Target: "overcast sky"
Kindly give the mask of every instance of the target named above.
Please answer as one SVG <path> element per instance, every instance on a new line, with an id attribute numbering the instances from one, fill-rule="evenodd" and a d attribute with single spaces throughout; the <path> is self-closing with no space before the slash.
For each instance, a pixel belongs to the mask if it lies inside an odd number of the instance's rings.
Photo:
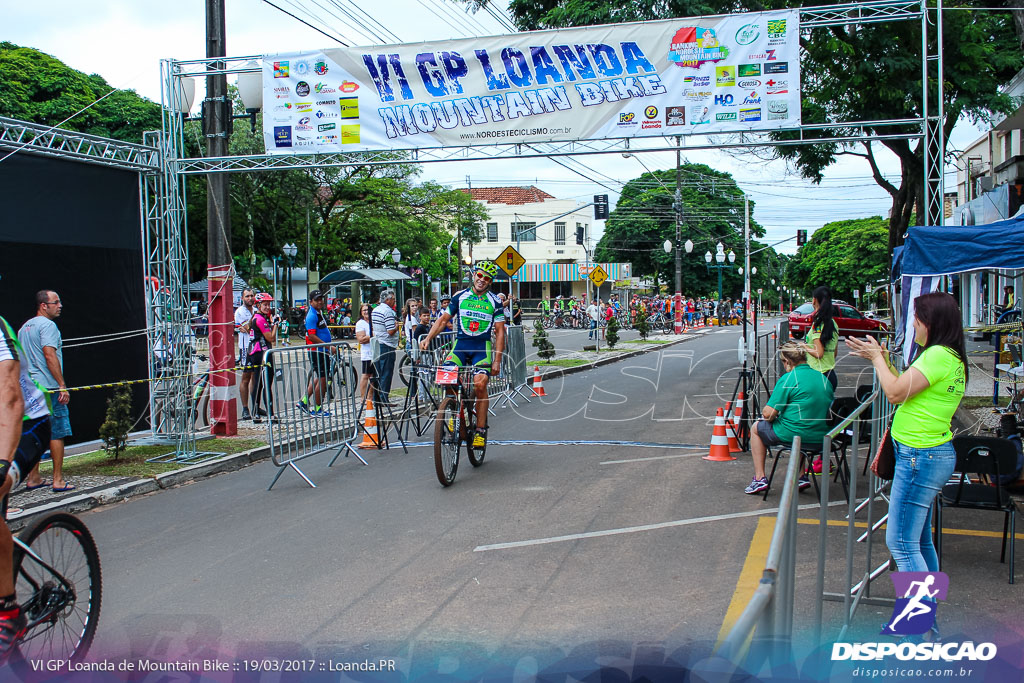
<path id="1" fill-rule="evenodd" d="M 137 0 L 102 0 L 85 3 L 80 0 L 36 0 L 32 2 L 6 3 L 0 38 L 49 53 L 77 70 L 100 74 L 115 87 L 130 89 L 159 102 L 159 62 L 160 58 L 191 59 L 205 57 L 205 0 L 178 0 L 170 4 Z M 386 4 L 357 0 L 272 0 L 275 4 L 315 24 L 323 33 L 307 26 L 261 0 L 227 0 L 227 52 L 230 57 L 337 47 L 340 41 L 355 45 L 438 40 L 505 33 L 498 22 L 484 13 L 468 17 L 460 6 L 440 0 L 395 0 Z M 866 162 L 850 157 L 832 166 L 820 187 L 798 178 L 780 161 L 767 162 L 722 151 L 684 151 L 684 159 L 731 173 L 756 204 L 753 218 L 767 228 L 770 243 L 793 236 L 799 227 L 812 231 L 831 220 L 887 214 L 892 201 L 871 179 Z M 467 175 L 474 187 L 535 184 L 556 197 L 590 201 L 593 194 L 610 194 L 613 205 L 622 184 L 644 172 L 644 164 L 652 170 L 674 168 L 675 154 L 667 152 L 642 154 L 626 159 L 617 154 L 561 159 L 580 173 L 572 172 L 552 160 L 426 163 L 423 176 L 456 187 L 465 187 Z M 961 124 L 950 143 L 961 148 L 981 133 L 971 126 Z M 878 155 L 883 172 L 894 182 L 899 182 L 896 159 L 880 149 Z M 339 6 L 373 29 L 360 30 L 340 12 Z M 793 240 L 777 248 L 783 252 L 796 251 Z M 955 176 L 947 175 L 947 192 L 955 186 Z M 647 143 L 637 139 L 631 145 L 639 150 Z"/>

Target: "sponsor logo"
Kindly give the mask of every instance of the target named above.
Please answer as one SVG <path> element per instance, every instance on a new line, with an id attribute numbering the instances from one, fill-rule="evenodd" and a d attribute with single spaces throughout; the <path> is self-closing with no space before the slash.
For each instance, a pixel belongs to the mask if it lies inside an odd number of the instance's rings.
<path id="1" fill-rule="evenodd" d="M 287 123 L 293 120 L 289 117 L 285 116 L 276 116 L 272 118 L 274 123 Z"/>
<path id="2" fill-rule="evenodd" d="M 697 69 L 705 63 L 713 63 L 726 59 L 729 54 L 729 49 L 721 45 L 714 30 L 709 28 L 697 27 L 683 27 L 677 31 L 672 39 L 668 55 L 668 59 L 680 67 L 685 67 Z"/>
<path id="3" fill-rule="evenodd" d="M 691 89 L 685 89 L 682 94 L 683 98 L 689 101 L 704 101 L 708 99 L 713 95 L 712 91 L 706 91 Z"/>
<path id="4" fill-rule="evenodd" d="M 295 140 L 300 141 L 309 141 L 313 140 L 313 136 L 307 135 L 296 134 L 295 136 Z"/>
<path id="5" fill-rule="evenodd" d="M 321 110 L 317 110 L 316 115 L 317 119 L 332 118 L 338 118 L 340 114 L 332 112 L 325 112 Z"/>
<path id="6" fill-rule="evenodd" d="M 767 109 L 769 112 L 780 113 L 788 113 L 788 101 L 784 100 L 767 100 Z"/>
<path id="7" fill-rule="evenodd" d="M 715 67 L 716 73 L 716 87 L 726 87 L 735 85 L 735 66 L 721 66 Z"/>
<path id="8" fill-rule="evenodd" d="M 317 137 L 317 142 L 321 144 L 337 144 L 339 139 L 339 135 L 325 134 L 318 134 Z"/>
<path id="9" fill-rule="evenodd" d="M 659 110 L 658 112 L 658 108 L 652 105 L 645 108 L 644 114 L 647 119 L 654 119 L 658 117 Z"/>
<path id="10" fill-rule="evenodd" d="M 740 109 L 739 112 L 739 121 L 742 122 L 761 121 L 761 107 L 756 108 Z"/>
<path id="11" fill-rule="evenodd" d="M 295 87 L 295 92 L 297 96 L 304 97 L 310 95 L 310 87 L 308 83 L 304 81 L 299 81 Z"/>
<path id="12" fill-rule="evenodd" d="M 662 128 L 662 122 L 659 120 L 654 121 L 646 120 L 641 123 L 641 129 L 658 129 Z"/>
<path id="13" fill-rule="evenodd" d="M 295 124 L 295 131 L 313 131 L 314 127 L 308 124 Z"/>
<path id="14" fill-rule="evenodd" d="M 710 123 L 710 114 L 709 107 L 705 106 L 696 106 L 691 107 L 690 116 L 690 121 L 692 125 L 696 126 Z"/>
<path id="15" fill-rule="evenodd" d="M 322 60 L 317 60 L 314 65 L 314 71 L 316 75 L 322 76 L 328 74 L 328 67 L 326 61 Z"/>
<path id="16" fill-rule="evenodd" d="M 291 127 L 289 126 L 274 126 L 273 131 L 275 147 L 292 147 Z"/>
<path id="17" fill-rule="evenodd" d="M 276 105 L 273 111 L 277 112 L 289 110 L 293 109 L 294 105 L 291 103 L 283 103 L 285 104 Z"/>
<path id="18" fill-rule="evenodd" d="M 300 76 L 304 76 L 308 75 L 309 71 L 309 63 L 304 61 L 296 62 L 294 66 L 295 73 Z"/>
<path id="19" fill-rule="evenodd" d="M 761 76 L 761 64 L 740 64 L 737 69 L 737 77 L 750 77 Z"/>
<path id="20" fill-rule="evenodd" d="M 752 53 L 747 55 L 747 59 L 753 61 L 773 61 L 777 59 L 776 54 L 777 50 L 773 49 L 767 49 L 766 51 L 758 53 Z"/>
<path id="21" fill-rule="evenodd" d="M 786 25 L 786 19 L 778 19 L 776 20 L 769 20 L 767 23 L 767 34 L 770 36 L 785 35 L 787 30 Z"/>
<path id="22" fill-rule="evenodd" d="M 730 121 L 735 122 L 737 119 L 737 115 L 734 111 L 729 113 L 716 113 L 716 121 Z"/>
<path id="23" fill-rule="evenodd" d="M 356 144 L 360 143 L 360 126 L 356 124 L 354 125 L 343 125 L 341 128 L 342 144 Z"/>
<path id="24" fill-rule="evenodd" d="M 995 658 L 998 646 L 989 642 L 976 644 L 970 640 L 965 642 L 923 642 L 919 643 L 901 642 L 834 643 L 831 655 L 832 661 L 856 660 L 880 660 L 887 656 L 893 656 L 902 661 L 940 661 L 949 662 L 965 660 L 970 661 L 988 661 Z"/>
<path id="25" fill-rule="evenodd" d="M 761 86 L 762 82 L 758 79 L 746 79 L 737 81 L 737 86 L 741 88 L 748 89 L 753 89 Z"/>
<path id="26" fill-rule="evenodd" d="M 770 79 L 765 82 L 766 88 L 766 94 L 771 95 L 784 94 L 788 93 L 788 80 L 780 80 Z"/>
<path id="27" fill-rule="evenodd" d="M 332 123 L 327 123 L 325 124 L 319 124 L 317 127 L 317 131 L 320 132 L 335 130 L 338 124 Z"/>
<path id="28" fill-rule="evenodd" d="M 756 41 L 760 36 L 760 30 L 756 23 L 751 23 L 740 27 L 737 31 L 735 37 L 736 42 L 741 45 L 749 45 Z"/>
<path id="29" fill-rule="evenodd" d="M 705 87 L 710 86 L 711 79 L 711 75 L 705 75 L 701 76 L 688 76 L 684 78 L 684 84 L 689 86 L 698 87 Z"/>
<path id="30" fill-rule="evenodd" d="M 333 106 L 337 104 L 337 100 L 330 99 L 328 100 L 319 100 L 315 102 L 316 106 Z"/>
<path id="31" fill-rule="evenodd" d="M 340 110 L 341 119 L 359 119 L 359 114 L 358 97 L 339 98 Z"/>
<path id="32" fill-rule="evenodd" d="M 764 71 L 765 75 L 774 74 L 788 73 L 788 62 L 779 62 L 775 64 L 764 64 Z"/>
<path id="33" fill-rule="evenodd" d="M 318 82 L 314 87 L 315 92 L 319 94 L 328 94 L 337 92 L 337 89 L 328 86 L 322 82 Z"/>
<path id="34" fill-rule="evenodd" d="M 285 78 L 289 77 L 289 61 L 278 61 L 273 63 L 274 73 L 274 78 Z"/>
<path id="35" fill-rule="evenodd" d="M 349 93 L 356 92 L 359 88 L 359 84 L 349 81 L 345 81 L 341 84 L 340 88 L 343 93 Z"/>
<path id="36" fill-rule="evenodd" d="M 313 107 L 312 102 L 300 102 L 295 104 L 296 111 L 301 112 L 313 112 Z"/>
<path id="37" fill-rule="evenodd" d="M 305 116 L 298 119 L 298 123 L 301 124 L 309 124 L 311 120 L 309 116 Z"/>
<path id="38" fill-rule="evenodd" d="M 748 105 L 761 104 L 761 99 L 756 92 L 752 92 L 746 96 L 740 104 L 743 105 Z"/>
<path id="39" fill-rule="evenodd" d="M 635 113 L 630 112 L 628 113 L 619 113 L 619 119 L 617 125 L 622 126 L 630 126 L 638 124 L 635 120 Z"/>
<path id="40" fill-rule="evenodd" d="M 686 124 L 685 107 L 681 106 L 671 106 L 666 111 L 666 126 L 681 126 Z"/>
<path id="41" fill-rule="evenodd" d="M 714 104 L 717 106 L 735 106 L 734 98 L 732 94 L 727 94 L 723 95 L 716 95 L 714 98 Z"/>
<path id="42" fill-rule="evenodd" d="M 292 92 L 288 86 L 276 86 L 272 89 L 276 97 L 287 97 Z"/>

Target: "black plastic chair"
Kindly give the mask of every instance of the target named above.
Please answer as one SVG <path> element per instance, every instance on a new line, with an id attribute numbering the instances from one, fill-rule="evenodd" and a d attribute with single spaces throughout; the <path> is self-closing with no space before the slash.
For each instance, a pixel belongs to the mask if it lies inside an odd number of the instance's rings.
<path id="1" fill-rule="evenodd" d="M 1006 439 L 992 437 L 960 436 L 952 439 L 956 455 L 956 472 L 960 473 L 959 482 L 946 484 L 937 498 L 935 528 L 937 552 L 941 563 L 942 545 L 942 508 L 947 507 L 987 510 L 1004 514 L 1001 562 L 1006 561 L 1007 538 L 1009 538 L 1009 583 L 1014 584 L 1015 517 L 1016 505 L 1004 487 L 985 483 L 972 483 L 967 475 L 974 475 L 992 482 L 998 482 L 1000 475 L 1013 472 L 1016 466 L 1016 450 L 1014 444 Z"/>

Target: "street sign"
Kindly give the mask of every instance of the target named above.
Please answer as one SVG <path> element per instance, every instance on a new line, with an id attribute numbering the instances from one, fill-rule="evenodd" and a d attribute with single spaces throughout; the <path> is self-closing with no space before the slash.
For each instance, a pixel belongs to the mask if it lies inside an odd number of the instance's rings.
<path id="1" fill-rule="evenodd" d="M 589 278 L 598 288 L 608 279 L 608 275 L 600 265 L 596 265 L 591 270 L 589 274 Z"/>
<path id="2" fill-rule="evenodd" d="M 496 260 L 497 265 L 510 277 L 514 276 L 522 267 L 526 262 L 525 260 L 512 245 L 508 245 L 501 253 Z"/>
<path id="3" fill-rule="evenodd" d="M 762 288 L 758 288 L 757 292 L 759 295 L 763 293 L 763 289 Z"/>
<path id="4" fill-rule="evenodd" d="M 595 266 L 585 265 L 580 265 L 579 268 L 580 275 L 585 277 L 589 276 Z"/>
<path id="5" fill-rule="evenodd" d="M 859 289 L 855 289 L 854 291 L 853 289 L 853 295 L 855 299 L 859 299 L 860 297 L 860 291 Z"/>

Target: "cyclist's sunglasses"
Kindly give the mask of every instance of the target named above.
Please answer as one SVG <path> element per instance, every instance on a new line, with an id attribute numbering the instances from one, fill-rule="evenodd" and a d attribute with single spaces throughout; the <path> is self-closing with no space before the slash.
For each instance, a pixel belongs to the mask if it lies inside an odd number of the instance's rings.
<path id="1" fill-rule="evenodd" d="M 484 280 L 487 282 L 490 282 L 494 279 L 483 271 L 478 271 L 474 274 L 476 278 Z"/>

